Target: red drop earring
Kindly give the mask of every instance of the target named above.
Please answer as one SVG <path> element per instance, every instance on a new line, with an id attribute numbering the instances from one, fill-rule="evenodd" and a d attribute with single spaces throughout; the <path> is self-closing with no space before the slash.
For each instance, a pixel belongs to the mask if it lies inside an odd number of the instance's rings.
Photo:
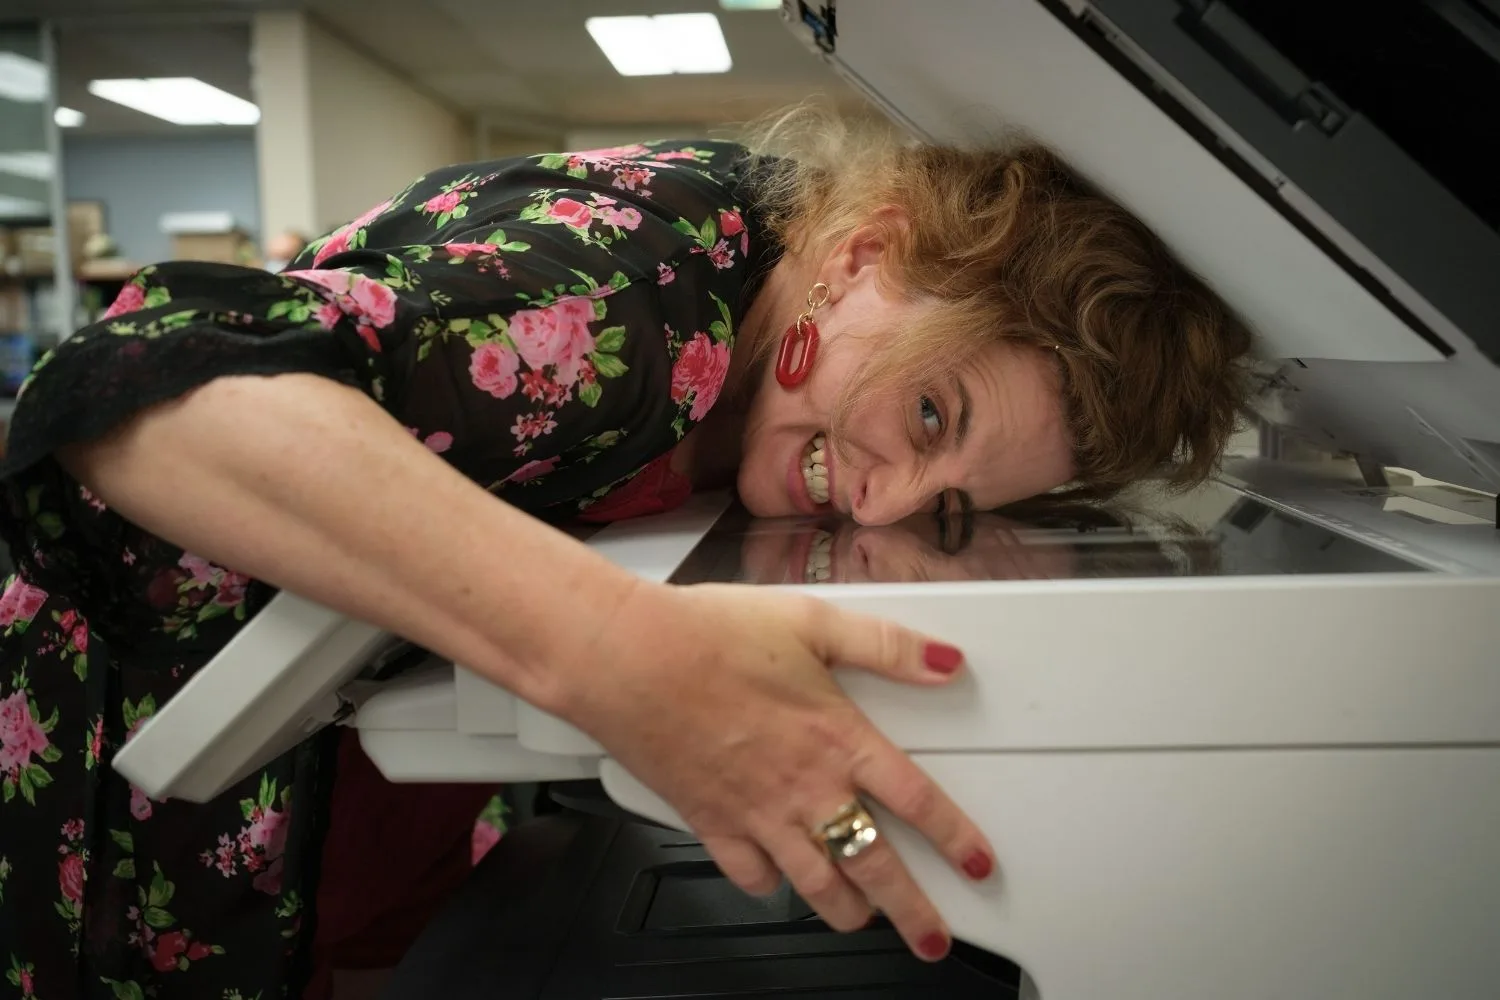
<path id="1" fill-rule="evenodd" d="M 782 339 L 776 366 L 776 378 L 783 387 L 793 388 L 801 384 L 808 376 L 816 359 L 819 342 L 819 332 L 813 317 L 814 312 L 829 300 L 829 287 L 819 281 L 809 292 L 807 298 L 807 308 L 786 331 Z"/>

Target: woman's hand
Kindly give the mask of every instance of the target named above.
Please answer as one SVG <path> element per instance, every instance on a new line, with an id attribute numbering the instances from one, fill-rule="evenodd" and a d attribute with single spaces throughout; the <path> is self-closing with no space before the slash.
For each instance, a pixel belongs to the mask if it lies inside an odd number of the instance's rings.
<path id="1" fill-rule="evenodd" d="M 778 886 L 780 871 L 832 927 L 846 931 L 863 927 L 876 908 L 892 921 L 917 956 L 934 961 L 948 952 L 950 937 L 939 915 L 887 842 L 878 841 L 856 858 L 834 863 L 814 834 L 857 795 L 866 795 L 923 833 L 956 868 L 979 880 L 993 872 L 993 854 L 980 831 L 910 759 L 882 736 L 834 682 L 828 669 L 834 665 L 858 667 L 916 685 L 942 684 L 960 667 L 960 651 L 883 621 L 849 614 L 812 598 L 754 587 L 705 585 L 681 587 L 641 584 L 608 623 L 574 646 L 557 669 L 579 680 L 556 709 L 603 744 L 623 766 L 672 804 L 732 881 L 748 892 L 764 894 Z"/>

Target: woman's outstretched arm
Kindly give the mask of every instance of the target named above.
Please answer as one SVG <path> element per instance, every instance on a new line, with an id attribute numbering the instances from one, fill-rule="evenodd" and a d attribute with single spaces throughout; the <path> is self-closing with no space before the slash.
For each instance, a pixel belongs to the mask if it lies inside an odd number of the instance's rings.
<path id="1" fill-rule="evenodd" d="M 564 642 L 575 649 L 581 632 L 610 618 L 639 581 L 566 535 L 487 494 L 422 445 L 364 393 L 319 376 L 291 375 L 220 378 L 174 401 L 146 410 L 103 439 L 64 449 L 59 458 L 71 475 L 136 524 L 202 557 L 395 632 L 464 664 L 541 707 L 557 705 Z"/>

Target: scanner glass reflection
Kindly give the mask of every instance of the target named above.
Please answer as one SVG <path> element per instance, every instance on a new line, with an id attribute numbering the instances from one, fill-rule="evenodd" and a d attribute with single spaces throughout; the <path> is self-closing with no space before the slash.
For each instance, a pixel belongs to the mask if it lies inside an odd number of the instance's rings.
<path id="1" fill-rule="evenodd" d="M 922 515 L 892 526 L 873 528 L 831 518 L 756 519 L 733 505 L 700 542 L 671 578 L 673 583 L 722 582 L 769 584 L 895 583 L 1192 576 L 1234 576 L 1318 573 L 1349 574 L 1423 571 L 1422 566 L 1298 518 L 1216 483 L 1154 506 L 1149 513 L 1099 506 L 1037 506 L 945 519 Z"/>

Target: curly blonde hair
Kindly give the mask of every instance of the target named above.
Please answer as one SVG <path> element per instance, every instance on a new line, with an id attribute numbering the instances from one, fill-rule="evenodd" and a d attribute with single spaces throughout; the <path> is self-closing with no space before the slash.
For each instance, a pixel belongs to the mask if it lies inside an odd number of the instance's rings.
<path id="1" fill-rule="evenodd" d="M 1040 145 L 1023 141 L 982 148 L 958 148 L 910 141 L 886 125 L 846 119 L 814 105 L 804 105 L 746 128 L 741 138 L 753 155 L 757 208 L 788 251 L 814 254 L 830 249 L 887 205 L 901 208 L 906 224 L 888 227 L 887 283 L 904 296 L 933 303 L 923 326 L 883 337 L 873 359 L 847 389 L 840 410 L 881 391 L 924 389 L 941 383 L 987 343 L 1000 339 L 1054 351 L 1074 450 L 1075 478 L 1063 494 L 1107 499 L 1137 480 L 1154 476 L 1185 488 L 1212 474 L 1246 402 L 1252 335 L 1244 323 L 1141 222 Z"/>

